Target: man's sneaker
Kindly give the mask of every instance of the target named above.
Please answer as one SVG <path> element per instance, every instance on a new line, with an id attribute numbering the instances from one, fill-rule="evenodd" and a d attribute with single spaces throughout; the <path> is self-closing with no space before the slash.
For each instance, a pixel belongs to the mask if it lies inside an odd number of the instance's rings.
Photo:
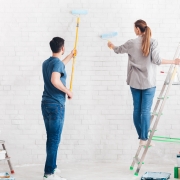
<path id="1" fill-rule="evenodd" d="M 139 145 L 142 146 L 146 146 L 146 145 L 148 141 L 149 140 L 143 141 L 145 140 L 140 140 L 140 141 Z M 150 146 L 155 146 L 155 145 L 151 140 Z"/>
<path id="2" fill-rule="evenodd" d="M 67 180 L 64 178 L 60 177 L 55 174 L 50 174 L 52 175 L 44 175 L 43 180 Z"/>
<path id="3" fill-rule="evenodd" d="M 61 170 L 57 168 L 55 169 L 54 170 L 54 174 L 60 174 L 61 172 Z"/>

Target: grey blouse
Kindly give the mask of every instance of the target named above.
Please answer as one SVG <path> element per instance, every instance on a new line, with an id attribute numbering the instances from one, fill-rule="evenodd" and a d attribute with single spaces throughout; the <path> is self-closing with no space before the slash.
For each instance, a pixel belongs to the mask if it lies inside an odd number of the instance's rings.
<path id="1" fill-rule="evenodd" d="M 143 56 L 141 48 L 142 41 L 142 37 L 140 35 L 138 38 L 129 40 L 124 44 L 118 47 L 114 47 L 114 52 L 118 54 L 121 53 L 121 54 L 126 53 L 128 54 L 128 60 L 127 79 L 127 84 L 131 86 L 132 88 L 141 89 L 146 89 L 157 86 L 156 85 L 156 65 L 160 65 L 162 60 L 159 54 L 158 42 L 154 39 L 151 39 L 150 52 L 148 56 Z"/>

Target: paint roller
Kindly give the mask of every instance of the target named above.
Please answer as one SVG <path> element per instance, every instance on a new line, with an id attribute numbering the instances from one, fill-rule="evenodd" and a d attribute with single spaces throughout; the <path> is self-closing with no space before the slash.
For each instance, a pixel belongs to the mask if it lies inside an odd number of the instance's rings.
<path id="1" fill-rule="evenodd" d="M 70 89 L 72 92 L 72 88 L 74 77 L 74 70 L 76 59 L 76 52 L 78 40 L 79 27 L 80 21 L 80 16 L 83 15 L 87 15 L 88 13 L 88 11 L 86 10 L 72 10 L 71 12 L 73 16 L 74 14 L 77 18 L 76 32 L 75 41 L 74 47 L 75 53 L 73 57 L 72 68 L 71 76 L 70 85 Z"/>
<path id="2" fill-rule="evenodd" d="M 77 16 L 83 15 L 87 15 L 88 13 L 88 11 L 86 10 L 73 10 L 70 12 L 74 15 L 79 15 Z"/>
<path id="3" fill-rule="evenodd" d="M 111 33 L 102 34 L 101 37 L 103 40 L 107 40 L 109 42 L 111 41 L 108 39 L 110 39 L 117 36 L 118 34 L 118 32 L 109 32 Z M 111 47 L 110 49 L 112 49 Z"/>

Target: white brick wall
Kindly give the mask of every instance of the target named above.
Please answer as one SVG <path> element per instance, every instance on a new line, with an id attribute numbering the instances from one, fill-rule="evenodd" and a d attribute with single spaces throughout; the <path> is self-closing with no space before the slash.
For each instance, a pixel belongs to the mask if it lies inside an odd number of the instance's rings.
<path id="1" fill-rule="evenodd" d="M 41 63 L 51 55 L 50 49 L 48 44 L 52 37 L 60 36 L 66 39 L 66 50 L 67 54 L 73 47 L 75 34 L 75 25 L 76 19 L 70 13 L 71 9 L 79 8 L 87 9 L 90 13 L 81 19 L 78 50 L 79 52 L 76 65 L 74 87 L 74 98 L 71 102 L 67 102 L 66 118 L 58 160 L 63 161 L 123 161 L 130 162 L 134 154 L 137 147 L 137 136 L 132 121 L 132 101 L 129 89 L 125 82 L 126 78 L 127 55 L 116 55 L 106 47 L 106 42 L 99 38 L 100 34 L 114 30 L 119 32 L 119 36 L 112 41 L 116 44 L 119 45 L 131 38 L 135 37 L 133 30 L 133 25 L 134 21 L 140 18 L 145 19 L 152 29 L 154 38 L 158 39 L 161 50 L 162 57 L 172 59 L 177 45 L 180 40 L 180 0 L 174 0 L 104 0 L 0 0 L 0 118 L 0 139 L 6 140 L 8 149 L 14 164 L 33 163 L 43 163 L 45 158 L 45 131 L 40 108 L 41 97 L 43 88 L 43 84 L 41 72 Z M 171 135 L 176 137 L 180 137 L 180 125 L 179 120 L 180 110 L 180 88 L 176 86 L 172 88 L 171 97 L 168 101 L 164 114 L 159 125 L 159 130 L 157 134 L 166 136 Z M 154 162 L 157 158 L 169 162 L 173 162 L 175 155 L 179 150 L 179 145 L 157 143 L 156 148 L 151 149 L 148 154 L 147 161 Z M 158 73 L 157 95 L 161 88 L 165 75 Z M 70 75 L 71 67 L 71 63 L 67 65 L 68 76 Z M 158 69 L 167 71 L 168 67 L 163 66 Z M 66 84 L 69 86 L 69 77 Z"/>

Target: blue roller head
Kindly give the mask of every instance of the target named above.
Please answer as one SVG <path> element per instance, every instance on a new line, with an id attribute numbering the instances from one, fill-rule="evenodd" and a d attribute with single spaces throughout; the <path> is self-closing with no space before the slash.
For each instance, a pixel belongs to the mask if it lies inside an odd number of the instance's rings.
<path id="1" fill-rule="evenodd" d="M 70 12 L 74 15 L 84 15 L 88 14 L 88 11 L 86 10 L 73 10 Z"/>
<path id="2" fill-rule="evenodd" d="M 112 33 L 102 34 L 101 37 L 103 39 L 108 39 L 114 37 L 118 35 L 118 32 L 110 32 Z"/>

